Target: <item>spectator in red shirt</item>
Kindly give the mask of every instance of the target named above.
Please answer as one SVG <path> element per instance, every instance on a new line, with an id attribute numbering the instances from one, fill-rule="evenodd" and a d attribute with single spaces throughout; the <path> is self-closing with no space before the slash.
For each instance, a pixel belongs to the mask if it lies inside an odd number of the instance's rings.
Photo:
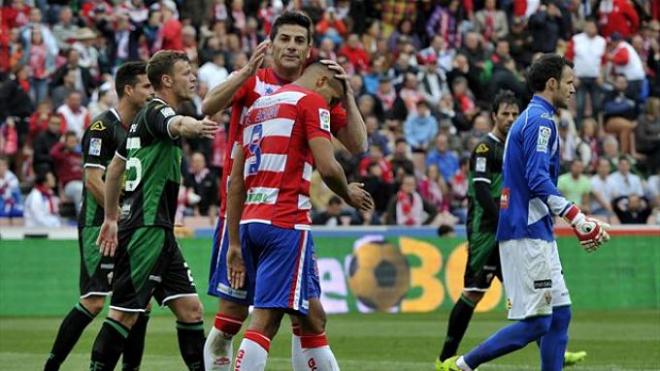
<path id="1" fill-rule="evenodd" d="M 55 168 L 55 173 L 64 192 L 64 195 L 74 203 L 77 213 L 80 211 L 82 196 L 83 185 L 82 178 L 83 173 L 82 156 L 78 139 L 76 133 L 72 131 L 68 131 L 64 137 L 64 141 L 60 141 L 51 149 L 50 154 L 53 160 Z"/>
<path id="2" fill-rule="evenodd" d="M 351 34 L 348 39 L 346 44 L 340 49 L 339 54 L 344 55 L 355 69 L 357 73 L 358 72 L 367 72 L 370 58 L 368 53 L 364 49 L 360 43 L 358 34 Z"/>
<path id="3" fill-rule="evenodd" d="M 392 166 L 390 162 L 385 158 L 381 149 L 378 145 L 374 144 L 370 146 L 368 155 L 361 160 L 358 168 L 360 177 L 365 177 L 369 176 L 369 166 L 373 163 L 377 164 L 382 171 L 381 180 L 387 183 L 392 183 L 394 179 L 393 177 Z"/>
<path id="4" fill-rule="evenodd" d="M 608 37 L 614 33 L 617 32 L 626 38 L 638 32 L 639 28 L 639 16 L 634 6 L 630 0 L 601 0 L 598 11 L 598 21 L 601 33 L 604 37 Z"/>
<path id="5" fill-rule="evenodd" d="M 161 49 L 168 50 L 184 50 L 183 46 L 182 31 L 182 24 L 178 19 L 178 15 L 175 3 L 170 0 L 166 0 L 161 3 L 163 4 L 162 9 L 163 24 L 161 29 L 162 41 Z"/>
<path id="6" fill-rule="evenodd" d="M 23 26 L 29 22 L 29 18 L 30 6 L 24 4 L 24 0 L 12 0 L 10 5 L 2 6 L 2 15 L 1 20 L 3 25 L 5 25 L 10 29 L 19 28 Z"/>
<path id="7" fill-rule="evenodd" d="M 316 30 L 317 34 L 330 38 L 335 44 L 341 43 L 343 37 L 345 37 L 347 33 L 347 28 L 343 21 L 336 17 L 335 9 L 333 7 L 329 7 L 324 14 L 322 19 L 316 26 Z"/>
<path id="8" fill-rule="evenodd" d="M 31 143 L 40 133 L 47 131 L 49 125 L 51 116 L 53 116 L 53 109 L 52 104 L 50 100 L 44 100 L 37 105 L 37 110 L 30 116 L 29 121 L 29 138 Z M 64 121 L 60 119 L 60 132 L 63 133 L 66 129 L 66 125 Z"/>

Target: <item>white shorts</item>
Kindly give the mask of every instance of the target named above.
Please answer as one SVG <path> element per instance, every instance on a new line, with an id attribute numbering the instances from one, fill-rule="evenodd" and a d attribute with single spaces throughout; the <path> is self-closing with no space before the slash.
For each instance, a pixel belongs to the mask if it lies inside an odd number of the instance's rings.
<path id="1" fill-rule="evenodd" d="M 559 258 L 557 246 L 555 241 L 550 242 L 536 239 L 519 239 L 500 242 L 499 247 L 502 271 L 507 300 L 508 318 L 512 320 L 519 320 L 534 316 L 552 314 L 552 307 L 571 305 L 570 296 L 564 280 L 561 263 Z"/>

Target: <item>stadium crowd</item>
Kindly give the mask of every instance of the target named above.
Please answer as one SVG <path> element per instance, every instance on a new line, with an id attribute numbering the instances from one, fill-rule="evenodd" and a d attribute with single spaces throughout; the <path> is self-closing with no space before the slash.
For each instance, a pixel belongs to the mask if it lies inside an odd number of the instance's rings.
<path id="1" fill-rule="evenodd" d="M 466 219 L 469 156 L 479 140 L 491 130 L 490 102 L 500 89 L 512 90 L 520 100 L 521 112 L 531 97 L 525 82 L 525 70 L 540 53 L 557 52 L 575 63 L 576 91 L 573 108 L 561 111 L 557 120 L 562 139 L 562 174 L 558 188 L 584 211 L 615 222 L 660 224 L 660 91 L 658 81 L 660 57 L 660 2 L 656 0 L 391 0 L 379 1 L 313 0 L 180 0 L 82 0 L 78 1 L 10 0 L 1 7 L 0 50 L 0 221 L 24 217 L 27 226 L 58 226 L 76 217 L 83 187 L 80 141 L 84 128 L 94 124 L 94 116 L 113 106 L 117 101 L 112 74 L 122 62 L 147 58 L 160 49 L 184 51 L 197 68 L 198 95 L 179 110 L 185 114 L 202 117 L 201 103 L 206 93 L 247 63 L 251 51 L 268 36 L 273 20 L 285 10 L 304 10 L 314 21 L 314 47 L 310 59 L 326 58 L 335 60 L 352 76 L 350 81 L 368 130 L 369 150 L 361 157 L 353 157 L 337 143 L 337 155 L 350 181 L 362 181 L 377 204 L 373 213 L 360 213 L 345 206 L 314 173 L 311 198 L 315 225 L 367 225 L 371 224 L 432 225 L 448 230 Z M 185 140 L 184 185 L 180 193 L 179 221 L 190 215 L 214 217 L 217 212 L 219 182 L 226 145 L 226 130 L 221 129 L 213 140 Z M 230 113 L 224 112 L 213 118 L 227 125 Z"/>

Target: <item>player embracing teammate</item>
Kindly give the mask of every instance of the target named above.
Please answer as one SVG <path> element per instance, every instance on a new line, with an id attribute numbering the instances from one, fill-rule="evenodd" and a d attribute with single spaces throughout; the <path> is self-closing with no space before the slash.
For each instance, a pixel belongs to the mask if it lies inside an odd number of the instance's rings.
<path id="1" fill-rule="evenodd" d="M 230 370 L 233 353 L 232 339 L 248 316 L 248 307 L 254 303 L 254 292 L 245 288 L 233 288 L 228 279 L 226 262 L 229 245 L 226 221 L 227 190 L 234 160 L 240 149 L 239 129 L 247 111 L 259 97 L 272 94 L 282 86 L 299 78 L 303 71 L 305 63 L 310 54 L 312 42 L 311 20 L 305 15 L 295 12 L 286 12 L 276 19 L 271 30 L 270 39 L 257 47 L 247 65 L 234 73 L 224 82 L 209 92 L 203 103 L 203 112 L 211 116 L 228 106 L 232 109 L 227 148 L 220 190 L 221 209 L 214 235 L 208 293 L 219 298 L 219 308 L 215 317 L 214 326 L 209 332 L 204 351 L 206 370 Z M 333 61 L 324 61 L 335 73 L 337 78 L 344 82 L 344 94 L 329 107 L 328 123 L 331 133 L 353 153 L 357 154 L 366 151 L 366 128 L 358 109 L 345 71 Z M 293 370 L 306 370 L 301 341 L 301 329 L 295 317 L 291 319 L 293 325 L 292 348 Z M 273 67 L 259 68 L 269 47 L 272 53 Z"/>
<path id="2" fill-rule="evenodd" d="M 539 341 L 542 371 L 562 370 L 571 314 L 571 301 L 564 279 L 553 230 L 553 216 L 560 216 L 570 223 L 583 248 L 589 252 L 594 251 L 608 240 L 607 225 L 584 215 L 579 208 L 561 195 L 556 186 L 559 173 L 560 143 L 555 117 L 557 109 L 566 108 L 575 91 L 572 66 L 562 57 L 554 54 L 545 54 L 532 65 L 528 73 L 528 82 L 535 94 L 526 110 L 522 112 L 511 128 L 504 148 L 503 182 L 497 231 L 502 272 L 509 311 L 508 318 L 517 322 L 502 329 L 465 355 L 452 357 L 443 362 L 441 369 L 470 371 L 484 363 L 519 349 L 534 341 Z"/>

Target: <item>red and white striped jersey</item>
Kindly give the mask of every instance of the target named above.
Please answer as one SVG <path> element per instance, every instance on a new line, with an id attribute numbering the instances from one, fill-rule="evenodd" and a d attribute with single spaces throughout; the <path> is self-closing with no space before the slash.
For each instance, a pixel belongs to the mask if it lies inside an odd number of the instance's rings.
<path id="1" fill-rule="evenodd" d="M 331 114 L 325 101 L 320 95 L 310 90 L 291 84 L 283 87 L 272 95 L 258 98 L 246 114 L 242 134 L 242 147 L 245 160 L 243 175 L 245 180 L 246 198 L 244 209 L 241 219 L 241 224 L 255 222 L 269 224 L 288 229 L 309 229 L 311 222 L 310 212 L 311 204 L 309 197 L 310 183 L 314 163 L 309 141 L 314 138 L 321 137 L 331 140 L 330 120 Z"/>
<path id="2" fill-rule="evenodd" d="M 228 186 L 228 181 L 237 148 L 238 135 L 243 118 L 245 114 L 255 101 L 262 96 L 269 95 L 273 93 L 281 87 L 290 82 L 279 78 L 271 68 L 263 68 L 258 70 L 256 74 L 248 79 L 232 98 L 231 111 L 231 117 L 229 127 L 222 174 L 222 179 L 220 185 L 220 216 L 225 218 L 226 208 L 226 194 Z M 347 125 L 347 115 L 345 110 L 340 104 L 331 109 L 331 131 L 335 135 L 339 130 Z"/>

